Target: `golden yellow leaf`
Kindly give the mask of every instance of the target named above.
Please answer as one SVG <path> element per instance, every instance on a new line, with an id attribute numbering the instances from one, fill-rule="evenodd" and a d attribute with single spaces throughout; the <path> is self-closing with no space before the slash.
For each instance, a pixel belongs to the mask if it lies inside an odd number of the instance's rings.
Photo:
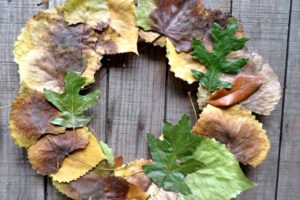
<path id="1" fill-rule="evenodd" d="M 97 51 L 102 54 L 113 54 L 131 52 L 137 53 L 138 29 L 135 24 L 135 9 L 134 0 L 108 0 L 107 2 L 111 13 L 111 21 L 109 27 L 105 30 L 101 36 L 100 42 L 97 48 Z"/>
<path id="2" fill-rule="evenodd" d="M 73 153 L 69 156 L 64 159 L 61 167 L 56 174 L 50 174 L 54 181 L 63 182 L 69 182 L 75 180 L 84 175 L 89 171 L 95 167 L 100 162 L 106 158 L 99 143 L 95 137 L 87 128 L 83 128 L 85 132 L 89 135 L 89 142 L 85 149 L 80 150 Z"/>
<path id="3" fill-rule="evenodd" d="M 148 43 L 153 43 L 154 47 L 155 46 L 165 47 L 166 45 L 166 37 L 162 35 L 161 35 L 158 33 L 149 31 L 139 30 L 139 37 L 143 40 Z"/>
<path id="4" fill-rule="evenodd" d="M 60 115 L 60 112 L 47 101 L 42 93 L 32 90 L 28 88 L 24 85 L 22 85 L 19 94 L 14 101 L 12 105 L 12 109 L 10 115 L 9 127 L 11 132 L 11 135 L 17 145 L 21 147 L 28 147 L 36 143 L 39 138 L 46 134 L 57 134 L 65 132 L 65 127 L 55 126 L 51 124 L 51 119 Z"/>
<path id="5" fill-rule="evenodd" d="M 86 24 L 99 31 L 101 31 L 108 26 L 108 25 L 110 21 L 110 14 L 106 0 L 69 0 L 65 3 L 64 8 L 64 17 L 67 22 L 72 25 L 76 25 L 77 24 L 82 23 Z"/>
<path id="6" fill-rule="evenodd" d="M 171 66 L 170 70 L 175 73 L 175 77 L 181 78 L 181 79 L 186 81 L 190 84 L 196 81 L 196 80 L 192 74 L 192 70 L 196 70 L 202 72 L 206 72 L 205 66 L 193 59 L 191 55 L 183 52 L 179 53 L 177 53 L 175 48 L 169 39 L 167 39 L 166 42 L 167 53 L 167 57 L 169 61 L 169 65 Z"/>
<path id="7" fill-rule="evenodd" d="M 236 157 L 240 162 L 244 164 L 248 164 L 254 167 L 262 163 L 265 159 L 270 148 L 270 143 L 265 131 L 260 123 L 256 120 L 254 115 L 252 115 L 250 111 L 238 105 L 232 107 L 227 109 L 222 109 L 218 108 L 208 105 L 203 111 L 198 121 L 195 125 L 193 129 L 193 133 L 196 134 L 211 138 L 214 138 L 227 146 L 227 147 Z"/>

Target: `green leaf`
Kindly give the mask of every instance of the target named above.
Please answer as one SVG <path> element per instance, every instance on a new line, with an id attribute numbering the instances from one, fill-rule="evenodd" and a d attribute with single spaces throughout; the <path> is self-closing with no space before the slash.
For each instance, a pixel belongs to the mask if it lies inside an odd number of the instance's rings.
<path id="1" fill-rule="evenodd" d="M 218 142 L 214 139 L 202 138 L 202 142 L 195 152 L 194 157 L 196 160 L 200 161 L 205 165 L 201 169 L 195 172 L 190 174 L 185 178 L 185 182 L 188 186 L 192 192 L 192 194 L 186 195 L 181 195 L 181 200 L 196 200 L 194 199 L 209 200 L 215 199 L 222 200 L 228 200 L 236 197 L 240 193 L 255 186 L 251 181 L 246 178 L 242 171 L 238 162 L 232 153 L 228 151 L 226 147 L 222 144 Z"/>
<path id="2" fill-rule="evenodd" d="M 102 141 L 100 141 L 100 143 L 102 150 L 106 157 L 107 162 L 109 165 L 110 166 L 114 166 L 115 164 L 113 153 L 112 149 L 105 143 Z"/>
<path id="3" fill-rule="evenodd" d="M 226 56 L 233 52 L 244 48 L 246 44 L 249 39 L 245 38 L 236 38 L 235 34 L 238 28 L 237 20 L 230 20 L 226 29 L 223 29 L 219 24 L 215 23 L 213 26 L 211 35 L 214 43 L 214 49 L 211 53 L 205 48 L 201 41 L 195 39 L 191 42 L 194 50 L 191 54 L 194 58 L 206 66 L 207 70 L 206 74 L 196 71 L 192 71 L 194 76 L 207 91 L 211 93 L 221 88 L 225 88 L 227 89 L 231 88 L 231 84 L 220 80 L 220 75 L 223 73 L 238 73 L 243 66 L 248 62 L 248 58 L 242 58 L 234 60 L 226 60 Z"/>
<path id="4" fill-rule="evenodd" d="M 86 125 L 91 121 L 91 117 L 85 116 L 83 112 L 92 106 L 97 103 L 100 95 L 100 91 L 98 90 L 83 96 L 79 95 L 81 87 L 84 86 L 86 78 L 81 77 L 79 73 L 65 73 L 65 92 L 61 94 L 55 92 L 44 88 L 44 93 L 47 100 L 53 104 L 56 108 L 62 112 L 60 116 L 53 119 L 51 123 L 56 125 L 60 125 L 69 128 L 73 128 L 82 127 Z"/>
<path id="5" fill-rule="evenodd" d="M 202 140 L 199 136 L 191 134 L 191 128 L 189 124 L 189 117 L 185 114 L 180 121 L 175 125 L 170 124 L 169 122 L 165 122 L 163 130 L 164 140 L 156 139 L 152 134 L 148 134 L 147 138 L 153 161 L 152 164 L 144 166 L 143 168 L 146 175 L 151 178 L 154 183 L 165 190 L 169 191 L 178 192 L 183 194 L 187 194 L 191 193 L 189 188 L 184 181 L 185 176 L 190 173 L 194 172 L 198 170 L 202 167 L 202 163 L 198 161 L 193 158 L 193 154 L 199 144 L 200 144 Z"/>

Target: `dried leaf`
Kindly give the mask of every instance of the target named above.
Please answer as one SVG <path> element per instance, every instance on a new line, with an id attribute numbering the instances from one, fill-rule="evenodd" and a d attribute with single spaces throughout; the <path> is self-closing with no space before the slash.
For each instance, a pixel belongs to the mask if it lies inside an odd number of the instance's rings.
<path id="1" fill-rule="evenodd" d="M 87 24 L 89 26 L 99 31 L 101 31 L 109 25 L 110 19 L 110 14 L 108 6 L 106 1 L 104 0 L 68 0 L 64 5 L 64 17 L 67 22 L 71 25 L 75 25 L 81 23 Z"/>
<path id="2" fill-rule="evenodd" d="M 192 56 L 188 54 L 183 52 L 179 53 L 176 52 L 175 48 L 168 38 L 166 41 L 167 55 L 167 57 L 169 61 L 169 65 L 171 66 L 170 70 L 175 73 L 175 77 L 181 78 L 181 79 L 186 81 L 190 84 L 197 80 L 196 79 L 193 75 L 191 70 L 194 70 L 199 71 L 204 73 L 205 72 L 206 72 L 205 66 L 195 60 L 194 60 Z"/>
<path id="3" fill-rule="evenodd" d="M 149 193 L 150 198 L 147 200 L 180 200 L 180 197 L 178 193 L 166 191 L 159 187 L 153 183 L 152 183 L 149 188 L 147 192 L 148 195 Z"/>
<path id="4" fill-rule="evenodd" d="M 207 106 L 210 93 L 209 95 L 209 92 L 205 89 L 203 88 L 201 84 L 199 84 L 197 95 L 197 103 L 200 110 L 202 110 Z"/>
<path id="5" fill-rule="evenodd" d="M 75 26 L 70 26 L 64 21 L 63 12 L 63 8 L 61 5 L 51 9 L 40 12 L 27 22 L 16 42 L 14 50 L 15 60 L 19 65 L 19 69 L 21 82 L 23 82 L 31 88 L 36 90 L 41 91 L 45 88 L 54 90 L 58 92 L 63 90 L 63 76 L 65 71 L 73 72 L 75 71 L 83 73 L 83 76 L 87 78 L 86 84 L 94 82 L 94 72 L 100 68 L 100 61 L 103 56 L 96 52 L 95 46 L 98 44 L 98 38 L 99 34 L 91 28 L 87 27 L 83 24 L 79 24 Z"/>
<path id="6" fill-rule="evenodd" d="M 146 42 L 151 43 L 155 46 L 165 47 L 166 45 L 166 38 L 163 36 L 159 34 L 154 32 L 148 31 L 147 32 L 142 30 L 139 30 L 139 37 Z"/>
<path id="7" fill-rule="evenodd" d="M 221 89 L 215 92 L 209 97 L 209 101 L 208 103 L 214 106 L 219 107 L 225 107 L 233 105 L 241 102 L 245 100 L 258 90 L 261 85 L 262 85 L 263 81 L 261 77 L 257 76 L 252 76 L 240 75 L 236 77 L 236 78 L 231 89 L 227 90 L 225 89 Z"/>
<path id="8" fill-rule="evenodd" d="M 51 124 L 51 119 L 60 115 L 59 111 L 53 107 L 50 103 L 47 102 L 43 94 L 36 91 L 30 89 L 25 86 L 21 86 L 21 89 L 19 94 L 12 104 L 12 109 L 10 114 L 10 118 L 9 125 L 13 139 L 14 139 L 15 143 L 21 147 L 28 147 L 31 145 L 35 144 L 40 137 L 46 134 L 53 134 L 64 133 L 65 129 L 62 127 L 55 126 Z"/>
<path id="9" fill-rule="evenodd" d="M 143 166 L 151 163 L 150 161 L 141 159 L 143 160 L 136 160 L 125 165 L 126 166 L 122 166 L 119 168 L 115 169 L 114 173 L 115 175 L 116 176 L 125 178 L 127 181 L 135 185 L 137 185 L 145 191 L 147 191 L 151 183 L 151 180 L 144 174 L 143 170 Z"/>
<path id="10" fill-rule="evenodd" d="M 162 0 L 158 1 L 150 0 L 140 0 L 137 11 L 137 24 L 145 30 L 147 31 L 151 30 L 160 33 L 168 38 L 172 43 L 174 45 L 177 52 L 188 51 L 192 50 L 191 43 L 193 38 L 201 40 L 202 38 L 207 38 L 203 40 L 210 40 L 208 34 L 209 30 L 214 22 L 224 25 L 226 24 L 227 20 L 230 16 L 229 14 L 224 14 L 218 11 L 205 9 L 204 5 L 202 0 Z"/>
<path id="11" fill-rule="evenodd" d="M 87 134 L 89 135 L 89 142 L 86 148 L 75 152 L 70 155 L 63 160 L 62 166 L 58 171 L 57 173 L 51 175 L 51 176 L 54 181 L 63 182 L 69 182 L 75 180 L 84 175 L 100 163 L 101 161 L 106 160 L 106 158 L 98 141 L 95 137 L 91 132 L 90 133 L 86 127 L 82 130 Z"/>
<path id="12" fill-rule="evenodd" d="M 227 147 L 235 156 L 241 163 L 251 165 L 255 167 L 260 164 L 264 161 L 270 148 L 270 143 L 266 134 L 266 131 L 262 128 L 262 124 L 257 121 L 251 112 L 237 105 L 232 107 L 228 109 L 222 109 L 218 108 L 208 105 L 203 111 L 198 121 L 195 125 L 193 129 L 193 133 L 202 135 L 210 138 L 214 138 L 227 146 Z"/>
<path id="13" fill-rule="evenodd" d="M 97 46 L 97 52 L 104 54 L 113 54 L 131 52 L 137 53 L 138 29 L 135 24 L 136 19 L 135 16 L 135 9 L 134 0 L 107 0 L 108 5 L 111 13 L 111 21 L 109 27 L 101 34 L 99 42 Z"/>
<path id="14" fill-rule="evenodd" d="M 269 64 L 265 64 L 261 65 L 256 65 L 256 71 L 255 75 L 262 77 L 263 81 L 263 83 L 261 87 L 257 90 L 258 91 L 244 101 L 240 103 L 241 105 L 254 112 L 258 114 L 265 115 L 270 115 L 273 110 L 275 109 L 281 98 L 282 92 L 282 91 L 278 77 Z M 256 57 L 259 55 L 255 54 L 252 56 Z M 256 59 L 260 59 L 258 58 L 253 58 Z M 258 62 L 259 64 L 259 61 L 255 61 Z"/>
<path id="15" fill-rule="evenodd" d="M 83 129 L 78 129 L 73 131 L 74 130 L 68 131 L 63 134 L 46 136 L 40 139 L 36 144 L 29 147 L 28 152 L 28 157 L 34 169 L 35 169 L 40 173 L 44 175 L 49 175 L 57 172 L 60 168 L 65 157 L 70 155 L 74 151 L 85 148 L 89 142 L 89 135 L 85 133 Z"/>
<path id="16" fill-rule="evenodd" d="M 102 163 L 97 166 L 97 168 L 89 172 L 89 173 L 78 179 L 69 183 L 60 183 L 53 180 L 53 185 L 62 193 L 73 199 L 79 200 L 100 199 L 126 200 L 146 200 L 147 196 L 140 188 L 135 185 L 131 184 L 124 179 L 119 177 L 110 176 L 103 168 L 107 167 Z"/>
<path id="17" fill-rule="evenodd" d="M 85 95 L 80 95 L 80 90 L 85 83 L 86 79 L 77 73 L 65 73 L 65 90 L 62 94 L 46 89 L 44 91 L 46 99 L 62 112 L 58 117 L 54 118 L 51 122 L 53 124 L 62 126 L 68 128 L 76 128 L 85 126 L 91 121 L 91 117 L 84 115 L 84 111 L 89 110 L 87 109 L 94 105 L 98 102 L 100 95 L 100 91 L 98 90 Z"/>

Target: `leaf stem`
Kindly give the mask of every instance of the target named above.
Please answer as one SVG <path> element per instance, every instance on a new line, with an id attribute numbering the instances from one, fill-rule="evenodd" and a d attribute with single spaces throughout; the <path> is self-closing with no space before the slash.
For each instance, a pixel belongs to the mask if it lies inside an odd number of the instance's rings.
<path id="1" fill-rule="evenodd" d="M 192 106 L 196 121 L 197 121 L 198 118 L 197 115 L 196 109 L 194 103 L 192 99 L 191 92 L 188 92 L 188 94 L 189 100 Z"/>
<path id="2" fill-rule="evenodd" d="M 3 109 L 11 107 L 11 104 L 3 106 L 0 106 L 0 109 Z"/>

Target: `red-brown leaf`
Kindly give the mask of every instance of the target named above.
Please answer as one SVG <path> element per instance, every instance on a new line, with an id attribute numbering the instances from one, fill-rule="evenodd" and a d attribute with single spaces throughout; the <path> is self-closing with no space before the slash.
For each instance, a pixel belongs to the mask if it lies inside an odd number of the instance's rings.
<path id="1" fill-rule="evenodd" d="M 217 91 L 209 98 L 209 102 L 208 103 L 214 106 L 219 107 L 225 107 L 233 105 L 241 102 L 245 100 L 253 94 L 259 89 L 263 82 L 263 79 L 259 76 L 241 75 L 237 77 L 233 83 L 234 85 L 231 89 L 227 90 L 225 89 L 221 89 Z"/>

